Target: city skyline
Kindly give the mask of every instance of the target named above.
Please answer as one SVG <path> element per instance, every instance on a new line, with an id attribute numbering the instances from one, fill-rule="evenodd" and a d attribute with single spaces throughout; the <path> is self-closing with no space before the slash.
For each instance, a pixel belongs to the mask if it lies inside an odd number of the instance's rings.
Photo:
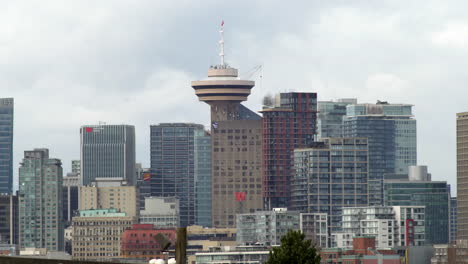
<path id="1" fill-rule="evenodd" d="M 69 6 L 52 0 L 48 5 L 12 3 L 8 13 L 0 16 L 14 25 L 5 28 L 7 34 L 0 34 L 0 83 L 3 97 L 15 97 L 14 180 L 16 190 L 19 163 L 24 150 L 45 146 L 64 163 L 64 172 L 70 171 L 69 162 L 79 157 L 79 126 L 105 121 L 109 124 L 124 124 L 135 125 L 137 133 L 137 162 L 142 162 L 144 167 L 149 167 L 149 125 L 167 122 L 192 122 L 208 125 L 207 106 L 195 99 L 189 81 L 203 78 L 207 67 L 218 62 L 217 32 L 220 21 L 224 18 L 226 25 L 226 59 L 232 66 L 240 69 L 241 75 L 257 65 L 263 65 L 263 70 L 251 78 L 258 83 L 245 106 L 256 111 L 261 110 L 261 99 L 265 94 L 291 90 L 317 93 L 319 101 L 356 96 L 361 103 L 373 103 L 377 100 L 414 104 L 415 115 L 418 121 L 418 164 L 430 165 L 434 180 L 446 180 L 455 187 L 455 113 L 468 110 L 453 98 L 465 98 L 468 92 L 460 88 L 466 80 L 463 70 L 467 66 L 461 55 L 466 53 L 466 34 L 468 22 L 460 11 L 462 2 L 453 1 L 454 6 L 432 4 L 430 9 L 419 10 L 424 4 L 385 3 L 377 7 L 359 3 L 335 6 L 331 4 L 313 3 L 299 10 L 293 7 L 282 7 L 284 12 L 291 11 L 304 20 L 276 21 L 280 4 L 274 2 L 267 7 L 261 3 L 218 3 L 202 12 L 185 12 L 195 4 L 186 2 L 176 3 L 142 3 L 128 6 L 122 3 L 110 5 L 108 1 L 89 5 L 78 3 Z M 160 97 L 165 97 L 164 103 L 154 103 Z M 181 10 L 187 19 L 178 19 Z M 168 96 L 174 90 L 179 91 L 177 96 Z M 445 106 L 436 109 L 435 104 Z"/>

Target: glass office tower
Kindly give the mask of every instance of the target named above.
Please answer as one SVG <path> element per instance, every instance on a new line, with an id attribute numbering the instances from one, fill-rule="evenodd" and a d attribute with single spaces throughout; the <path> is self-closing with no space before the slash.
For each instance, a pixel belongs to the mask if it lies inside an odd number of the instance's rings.
<path id="1" fill-rule="evenodd" d="M 12 194 L 13 182 L 13 132 L 14 110 L 14 98 L 0 98 L 0 194 Z"/>

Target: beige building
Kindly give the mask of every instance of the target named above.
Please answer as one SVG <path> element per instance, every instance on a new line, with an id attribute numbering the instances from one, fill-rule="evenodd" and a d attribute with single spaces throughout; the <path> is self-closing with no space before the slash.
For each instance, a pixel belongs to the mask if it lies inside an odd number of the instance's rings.
<path id="1" fill-rule="evenodd" d="M 458 212 L 457 219 L 458 224 L 457 235 L 457 239 L 461 239 L 464 240 L 468 239 L 468 112 L 457 113 L 457 204 L 457 208 Z"/>
<path id="2" fill-rule="evenodd" d="M 208 251 L 214 247 L 232 247 L 236 246 L 236 228 L 205 228 L 201 226 L 193 225 L 195 226 L 187 226 L 187 244 L 189 249 L 187 251 L 188 263 L 195 263 L 195 253 L 202 251 Z"/>
<path id="3" fill-rule="evenodd" d="M 124 213 L 120 213 L 115 209 L 101 209 L 99 210 L 86 210 L 80 211 L 80 217 L 73 217 L 72 226 L 72 251 L 73 259 L 80 260 L 109 260 L 115 258 L 119 258 L 121 247 L 120 243 L 123 232 L 137 222 L 136 216 L 128 216 Z"/>
<path id="4" fill-rule="evenodd" d="M 208 78 L 198 81 L 193 81 L 192 85 L 199 100 L 210 105 L 211 110 L 212 166 L 211 164 L 212 182 L 212 227 L 235 227 L 236 213 L 248 213 L 263 209 L 262 192 L 262 124 L 261 117 L 241 104 L 242 101 L 246 101 L 251 89 L 255 85 L 255 81 L 241 80 L 238 76 L 238 70 L 229 66 L 222 61 L 221 65 L 212 66 L 208 71 Z"/>
<path id="5" fill-rule="evenodd" d="M 139 204 L 137 187 L 133 186 L 108 186 L 104 187 L 94 186 L 80 186 L 80 195 L 79 210 L 105 209 L 110 208 L 114 208 L 121 212 L 125 213 L 129 216 L 139 216 Z"/>

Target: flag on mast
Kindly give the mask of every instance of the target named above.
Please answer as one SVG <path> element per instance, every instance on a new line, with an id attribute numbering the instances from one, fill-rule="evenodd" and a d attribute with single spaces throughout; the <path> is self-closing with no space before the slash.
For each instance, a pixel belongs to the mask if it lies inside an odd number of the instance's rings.
<path id="1" fill-rule="evenodd" d="M 224 20 L 222 20 L 221 25 L 222 26 L 224 26 Z"/>

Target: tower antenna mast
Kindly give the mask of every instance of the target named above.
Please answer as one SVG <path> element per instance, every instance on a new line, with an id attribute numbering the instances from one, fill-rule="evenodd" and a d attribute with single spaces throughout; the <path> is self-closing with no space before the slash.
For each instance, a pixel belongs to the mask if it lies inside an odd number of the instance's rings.
<path id="1" fill-rule="evenodd" d="M 221 36 L 221 40 L 219 41 L 220 47 L 220 55 L 219 53 L 221 60 L 221 65 L 223 66 L 225 65 L 224 58 L 225 54 L 224 53 L 224 20 L 223 21 L 222 19 L 220 32 Z"/>

